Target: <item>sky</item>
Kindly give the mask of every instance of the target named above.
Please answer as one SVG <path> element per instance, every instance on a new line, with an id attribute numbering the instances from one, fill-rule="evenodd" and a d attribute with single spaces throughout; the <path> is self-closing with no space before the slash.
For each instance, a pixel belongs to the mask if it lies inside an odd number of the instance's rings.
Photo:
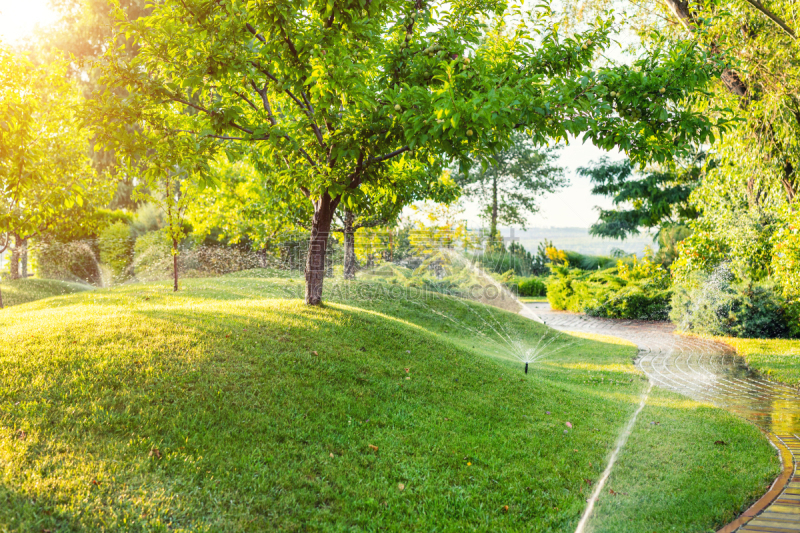
<path id="1" fill-rule="evenodd" d="M 582 145 L 579 141 L 572 143 L 561 151 L 559 164 L 565 168 L 565 173 L 570 182 L 568 186 L 556 193 L 547 195 L 540 199 L 540 212 L 528 218 L 528 227 L 590 227 L 597 219 L 596 205 L 608 209 L 611 205 L 609 199 L 591 195 L 590 191 L 591 187 L 588 179 L 577 176 L 575 169 L 601 157 L 605 152 L 596 148 L 589 143 Z M 48 0 L 0 0 L 0 40 L 7 44 L 15 44 L 32 34 L 37 25 L 45 26 L 56 21 L 56 16 L 49 6 Z M 471 227 L 480 226 L 477 204 L 465 202 L 465 215 Z M 607 154 L 614 160 L 623 157 L 618 153 Z"/>
<path id="2" fill-rule="evenodd" d="M 45 26 L 56 21 L 57 17 L 51 9 L 47 0 L 0 0 L 0 40 L 7 44 L 15 44 L 25 37 L 31 35 L 37 24 Z"/>

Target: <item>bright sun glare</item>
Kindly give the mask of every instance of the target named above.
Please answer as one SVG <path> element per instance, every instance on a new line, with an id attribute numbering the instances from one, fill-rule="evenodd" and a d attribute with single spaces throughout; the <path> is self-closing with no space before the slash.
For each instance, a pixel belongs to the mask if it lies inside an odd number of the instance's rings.
<path id="1" fill-rule="evenodd" d="M 7 44 L 14 44 L 32 34 L 36 26 L 46 26 L 54 22 L 57 18 L 47 0 L 0 0 L 0 41 Z"/>

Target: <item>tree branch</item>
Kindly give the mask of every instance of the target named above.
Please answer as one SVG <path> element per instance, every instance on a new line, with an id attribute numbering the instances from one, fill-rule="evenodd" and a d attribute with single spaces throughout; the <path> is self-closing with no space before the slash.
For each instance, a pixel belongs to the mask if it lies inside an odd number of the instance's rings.
<path id="1" fill-rule="evenodd" d="M 302 101 L 288 89 L 283 90 L 300 108 L 306 115 L 310 122 L 316 138 L 322 148 L 326 150 L 326 145 L 321 131 L 313 117 L 314 109 L 305 92 L 301 90 Z M 276 77 L 270 73 L 259 64 L 255 62 L 249 62 L 256 68 L 274 82 L 278 81 Z M 255 30 L 253 26 L 248 23 L 246 25 L 247 30 L 263 43 L 266 43 L 265 38 Z M 291 49 L 294 50 L 295 59 L 299 59 L 293 44 L 282 30 L 285 38 Z M 266 87 L 263 93 L 256 89 L 257 92 L 262 95 L 262 99 L 265 99 Z"/>
<path id="2" fill-rule="evenodd" d="M 262 66 L 259 63 L 251 61 L 250 64 L 263 74 L 273 81 L 276 82 L 278 81 L 277 78 L 270 73 Z"/>
<path id="3" fill-rule="evenodd" d="M 781 28 L 788 35 L 794 40 L 797 41 L 797 37 L 793 30 L 781 19 L 774 14 L 758 0 L 743 0 L 764 14 Z"/>
<path id="4" fill-rule="evenodd" d="M 205 113 L 208 115 L 214 114 L 209 110 L 201 106 L 193 104 L 181 98 L 172 95 L 168 95 L 169 99 L 174 101 L 188 106 Z M 253 131 L 249 129 L 239 125 L 231 121 L 228 125 L 245 133 L 252 135 Z"/>
<path id="5" fill-rule="evenodd" d="M 268 115 L 268 119 L 273 126 L 277 125 L 277 121 L 274 116 L 269 101 L 266 90 L 267 88 L 266 83 L 263 89 L 259 90 L 254 81 L 251 80 L 251 84 L 253 88 L 261 97 L 264 108 Z"/>
<path id="6" fill-rule="evenodd" d="M 697 24 L 694 14 L 690 11 L 688 0 L 665 0 L 667 4 L 686 29 L 692 32 Z M 729 91 L 738 96 L 746 96 L 748 87 L 741 79 L 737 73 L 730 69 L 725 68 L 721 75 L 721 79 Z M 710 46 L 712 53 L 718 54 L 718 47 L 713 41 Z"/>
<path id="7" fill-rule="evenodd" d="M 237 91 L 233 91 L 233 93 L 241 99 L 248 103 L 252 109 L 253 108 L 257 113 L 259 110 L 251 100 L 244 94 Z"/>
<path id="8" fill-rule="evenodd" d="M 278 25 L 280 29 L 283 36 L 284 40 L 287 45 L 295 60 L 299 61 L 299 55 L 291 39 L 282 24 L 279 21 Z"/>
<path id="9" fill-rule="evenodd" d="M 263 35 L 262 35 L 256 31 L 254 27 L 249 23 L 245 24 L 247 30 L 260 41 L 265 44 L 266 44 L 266 40 Z"/>
<path id="10" fill-rule="evenodd" d="M 310 121 L 316 137 L 318 142 L 323 149 L 326 149 L 326 144 L 323 137 L 322 133 L 319 127 L 313 118 L 314 110 L 312 105 L 304 91 L 301 91 L 301 95 L 307 107 L 304 110 Z"/>
<path id="11" fill-rule="evenodd" d="M 405 146 L 382 156 L 377 157 L 373 157 L 368 160 L 368 164 L 376 163 L 384 161 L 390 159 L 410 150 L 410 146 Z"/>

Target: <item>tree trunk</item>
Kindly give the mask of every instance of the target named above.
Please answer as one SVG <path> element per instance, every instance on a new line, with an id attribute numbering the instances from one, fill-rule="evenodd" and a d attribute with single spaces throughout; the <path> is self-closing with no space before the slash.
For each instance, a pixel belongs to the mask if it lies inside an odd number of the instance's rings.
<path id="1" fill-rule="evenodd" d="M 313 219 L 305 270 L 306 286 L 305 303 L 309 305 L 321 305 L 322 299 L 323 284 L 325 273 L 325 260 L 331 223 L 338 201 L 331 199 L 330 195 L 326 192 L 314 203 L 315 211 Z"/>
<path id="2" fill-rule="evenodd" d="M 355 218 L 354 214 L 349 210 L 345 210 L 344 229 L 344 266 L 343 270 L 344 278 L 350 280 L 355 279 L 356 265 L 356 258 L 354 248 L 354 232 L 353 225 Z"/>
<path id="3" fill-rule="evenodd" d="M 22 240 L 19 237 L 15 235 L 15 245 L 11 252 L 10 262 L 9 266 L 10 272 L 10 279 L 13 280 L 19 279 L 20 275 L 19 271 L 20 253 Z"/>
<path id="4" fill-rule="evenodd" d="M 492 180 L 492 205 L 491 216 L 490 239 L 490 245 L 492 248 L 496 247 L 497 241 L 497 230 L 498 208 L 498 192 L 497 173 L 495 169 Z"/>
<path id="5" fill-rule="evenodd" d="M 25 280 L 28 276 L 28 241 L 29 240 L 25 239 L 22 244 L 20 255 L 21 268 L 20 277 Z"/>
<path id="6" fill-rule="evenodd" d="M 172 243 L 173 267 L 173 280 L 174 284 L 173 287 L 173 291 L 176 292 L 179 290 L 178 281 L 178 266 L 177 262 L 178 252 L 178 245 L 177 240 L 173 236 Z"/>

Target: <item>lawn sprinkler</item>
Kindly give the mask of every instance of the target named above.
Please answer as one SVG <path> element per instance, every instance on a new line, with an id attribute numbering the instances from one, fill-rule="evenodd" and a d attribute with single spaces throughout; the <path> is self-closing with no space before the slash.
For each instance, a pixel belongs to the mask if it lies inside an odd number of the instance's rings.
<path id="1" fill-rule="evenodd" d="M 529 373 L 528 372 L 528 367 L 529 363 L 527 361 L 525 364 L 525 374 Z"/>

